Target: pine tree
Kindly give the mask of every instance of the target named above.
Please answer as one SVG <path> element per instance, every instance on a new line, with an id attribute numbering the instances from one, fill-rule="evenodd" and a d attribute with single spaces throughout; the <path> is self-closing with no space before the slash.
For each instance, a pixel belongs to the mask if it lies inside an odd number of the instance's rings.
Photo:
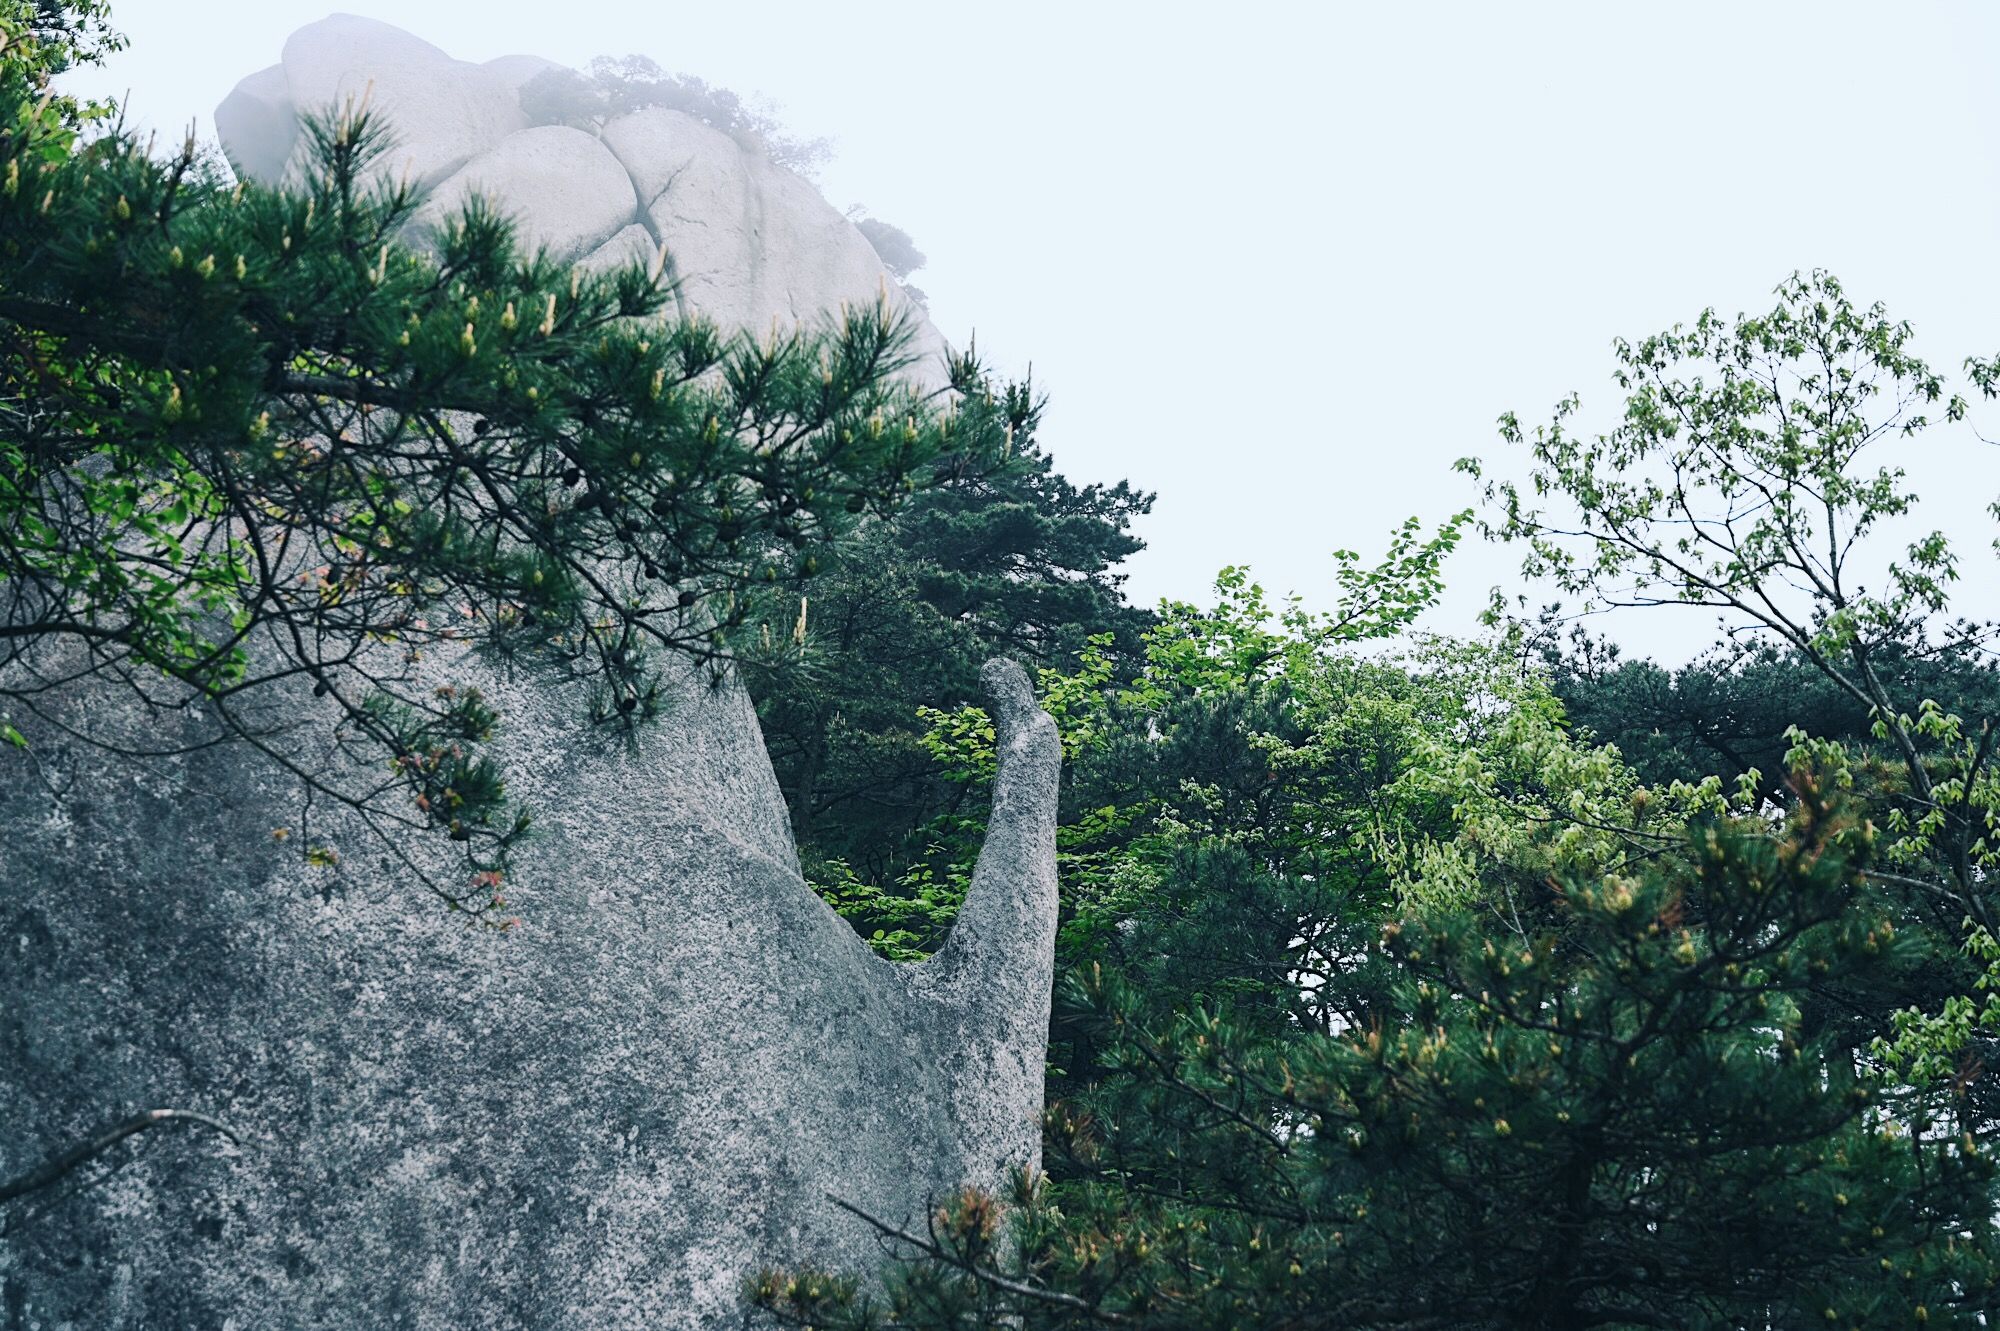
<path id="1" fill-rule="evenodd" d="M 928 913 L 903 879 L 920 863 L 944 864 L 976 848 L 933 825 L 978 805 L 978 792 L 945 778 L 924 745 L 924 709 L 952 709 L 979 697 L 978 670 L 986 659 L 1005 652 L 1044 665 L 1064 664 L 1094 636 L 1107 634 L 1123 659 L 1135 656 L 1148 615 L 1124 604 L 1119 563 L 1141 547 L 1129 528 L 1153 501 L 1127 484 L 1076 486 L 1060 474 L 1035 440 L 1044 404 L 1024 387 L 965 404 L 966 414 L 987 413 L 1004 438 L 1001 458 L 957 453 L 937 460 L 927 484 L 892 516 L 871 522 L 830 552 L 794 618 L 782 601 L 768 627 L 776 650 L 749 675 L 764 730 L 809 870 L 868 934 L 912 932 L 883 917 L 914 909 L 925 917 L 904 945 L 917 947 L 950 917 Z"/>
<path id="2" fill-rule="evenodd" d="M 881 1295 L 830 1276 L 763 1276 L 757 1295 L 782 1320 L 834 1327 L 1459 1328 L 1980 1326 L 1998 1307 L 1992 1153 L 1980 1140 L 1948 1130 L 1948 1096 L 1898 1085 L 1829 1027 L 1813 1031 L 1801 1014 L 1813 995 L 1895 963 L 1908 945 L 1865 873 L 1877 835 L 1804 771 L 1786 825 L 1723 819 L 1698 827 L 1681 853 L 1629 875 L 1567 881 L 1521 935 L 1498 929 L 1482 910 L 1430 911 L 1386 921 L 1349 983 L 1382 999 L 1368 1018 L 1328 1032 L 1244 1020 L 1240 1006 L 1183 1006 L 1177 993 L 1101 968 L 1078 978 L 1065 998 L 1101 1028 L 1107 1076 L 1086 1099 L 1054 1110 L 1049 1137 L 1053 1182 L 1026 1179 L 1011 1198 L 944 1198 L 923 1232 L 880 1226 L 905 1264 Z M 1217 895 L 1238 889 L 1243 864 L 1189 865 Z"/>

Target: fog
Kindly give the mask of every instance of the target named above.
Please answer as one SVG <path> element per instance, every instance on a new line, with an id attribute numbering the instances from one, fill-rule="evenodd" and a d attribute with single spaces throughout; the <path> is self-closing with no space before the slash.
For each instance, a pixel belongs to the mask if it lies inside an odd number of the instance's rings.
<path id="1" fill-rule="evenodd" d="M 1053 398 L 1044 441 L 1072 480 L 1129 480 L 1160 494 L 1129 584 L 1135 599 L 1199 598 L 1219 565 L 1249 563 L 1267 587 L 1326 603 L 1335 547 L 1379 551 L 1394 523 L 1413 512 L 1435 520 L 1476 498 L 1453 458 L 1502 455 L 1493 420 L 1510 407 L 1532 421 L 1570 389 L 1584 394 L 1586 424 L 1616 417 L 1609 340 L 1651 333 L 1712 305 L 1729 312 L 1768 306 L 1773 285 L 1795 269 L 1824 267 L 1917 326 L 1922 351 L 1944 365 L 2000 350 L 1994 59 L 2000 55 L 2000 18 L 1981 4 L 1332 5 L 1016 4 L 982 7 L 890 3 L 555 7 L 521 0 L 356 0 L 353 10 L 397 24 L 468 60 L 528 51 L 580 66 L 598 54 L 646 53 L 668 68 L 775 99 L 790 130 L 837 141 L 818 178 L 827 196 L 905 228 L 930 259 L 916 277 L 943 332 L 1037 378 Z M 124 97 L 135 122 L 211 135 L 210 112 L 239 77 L 275 61 L 286 34 L 327 11 L 303 0 L 190 4 L 129 0 L 115 14 L 133 44 L 106 69 L 74 76 L 71 87 Z M 2000 494 L 2000 454 L 1967 431 L 1934 431 L 1905 459 L 1925 499 L 1917 521 L 1951 530 L 1968 550 L 1968 610 L 1998 586 L 1984 506 Z M 1431 626 L 1461 632 L 1514 557 L 1472 542 L 1448 569 L 1453 592 Z M 1710 634 L 1699 611 L 1627 619 L 1614 629 L 1631 648 L 1676 658 Z M 2000 413 L 1987 410 L 1973 424 L 2000 435 Z"/>

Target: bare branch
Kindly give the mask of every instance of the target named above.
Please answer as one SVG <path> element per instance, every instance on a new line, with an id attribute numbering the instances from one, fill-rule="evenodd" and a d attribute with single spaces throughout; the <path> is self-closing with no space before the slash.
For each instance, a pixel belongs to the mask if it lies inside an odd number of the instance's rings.
<path id="1" fill-rule="evenodd" d="M 195 1111 L 171 1108 L 156 1108 L 139 1113 L 97 1136 L 55 1157 L 39 1168 L 12 1180 L 0 1183 L 0 1203 L 8 1202 L 56 1184 L 78 1168 L 101 1155 L 127 1138 L 169 1122 L 186 1122 L 220 1134 L 239 1147 L 243 1144 L 239 1135 L 222 1121 Z"/>

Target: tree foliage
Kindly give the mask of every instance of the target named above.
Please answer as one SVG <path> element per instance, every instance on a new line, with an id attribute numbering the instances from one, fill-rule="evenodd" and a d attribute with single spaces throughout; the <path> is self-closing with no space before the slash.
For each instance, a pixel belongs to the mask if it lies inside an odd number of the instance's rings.
<path id="1" fill-rule="evenodd" d="M 1379 566 L 1343 561 L 1344 605 L 1329 617 L 1275 608 L 1241 571 L 1226 571 L 1214 607 L 1164 606 L 1134 671 L 1109 672 L 1090 654 L 1042 679 L 1071 758 L 1059 841 L 1065 902 L 1043 1165 L 1007 1194 L 945 1197 L 914 1231 L 874 1217 L 898 1261 L 880 1286 L 828 1274 L 767 1274 L 752 1293 L 779 1320 L 852 1327 L 1743 1327 L 1981 1325 L 1995 1311 L 1994 1129 L 1982 1054 L 2000 1023 L 2000 952 L 1975 920 L 1988 892 L 1990 680 L 1986 629 L 1950 618 L 1950 550 L 1925 534 L 1884 557 L 1882 538 L 1915 499 L 1872 451 L 1926 425 L 1922 402 L 1958 415 L 1940 379 L 1907 354 L 1907 331 L 1817 277 L 1786 284 L 1776 312 L 1618 346 L 1627 409 L 1609 436 L 1573 434 L 1573 403 L 1539 436 L 1504 425 L 1537 469 L 1527 485 L 1493 484 L 1490 535 L 1526 542 L 1530 572 L 1595 603 L 1723 605 L 1766 638 L 1676 673 L 1617 660 L 1589 637 L 1561 647 L 1525 624 L 1475 646 L 1413 632 L 1457 533 L 1405 530 Z M 973 784 L 987 771 L 977 712 L 937 714 L 929 744 L 947 773 Z"/>
<path id="2" fill-rule="evenodd" d="M 1948 883 L 1964 912 L 1991 928 L 1984 883 L 1998 808 L 1981 793 L 1990 785 L 1991 741 L 1966 736 L 1993 734 L 1992 716 L 1948 721 L 1917 697 L 1892 689 L 1896 660 L 1942 656 L 1990 664 L 1995 624 L 1948 615 L 1960 558 L 1942 532 L 1919 530 L 1882 556 L 1891 528 L 1917 504 L 1901 468 L 1878 460 L 1881 451 L 1966 414 L 1966 402 L 1908 348 L 1912 331 L 1879 306 L 1857 309 L 1832 276 L 1815 274 L 1786 281 L 1770 314 L 1727 320 L 1705 311 L 1693 325 L 1616 347 L 1619 385 L 1627 394 L 1622 421 L 1605 434 L 1576 432 L 1577 398 L 1560 403 L 1550 424 L 1527 433 L 1511 413 L 1502 418 L 1503 437 L 1533 459 L 1529 486 L 1501 479 L 1488 486 L 1497 536 L 1526 545 L 1525 570 L 1592 606 L 1699 607 L 1722 611 L 1745 631 L 1810 665 L 1824 684 L 1866 713 L 1875 737 L 1892 747 L 1907 785 L 1907 797 L 1886 811 L 1900 836 L 1888 859 L 1932 868 Z"/>
<path id="3" fill-rule="evenodd" d="M 1066 999 L 1104 1029 L 1107 1071 L 1088 1104 L 1053 1111 L 1048 1148 L 1062 1181 L 1026 1180 L 1008 1209 L 976 1196 L 944 1202 L 927 1231 L 889 1236 L 916 1264 L 874 1296 L 825 1277 L 765 1277 L 765 1303 L 790 1318 L 831 1326 L 991 1327 L 1014 1315 L 1030 1326 L 1501 1328 L 1975 1325 L 1994 1305 L 1990 1154 L 1977 1143 L 1937 1133 L 1923 1108 L 1860 1079 L 1840 1042 L 1804 1030 L 1800 1001 L 1815 988 L 1885 964 L 1899 943 L 1858 868 L 1871 851 L 1866 826 L 1825 800 L 1802 772 L 1801 799 L 1783 830 L 1725 819 L 1699 828 L 1680 863 L 1622 877 L 1569 882 L 1527 937 L 1499 940 L 1476 912 L 1444 911 L 1387 923 L 1362 966 L 1378 997 L 1373 1013 L 1335 1032 L 1252 1026 L 1211 1002 L 1184 1008 L 1101 968 L 1077 978 Z"/>
<path id="4" fill-rule="evenodd" d="M 998 457 L 946 456 L 908 503 L 886 518 L 871 518 L 834 550 L 793 615 L 785 602 L 766 626 L 774 652 L 757 654 L 748 678 L 811 880 L 877 945 L 895 956 L 926 952 L 938 944 L 953 915 L 978 842 L 972 815 L 982 793 L 938 766 L 927 743 L 926 709 L 951 710 L 980 695 L 978 669 L 996 652 L 1058 665 L 1095 635 L 1109 634 L 1115 654 L 1135 651 L 1147 617 L 1122 604 L 1117 563 L 1140 546 L 1129 527 L 1152 500 L 1124 485 L 1075 487 L 1034 441 L 1043 403 L 1023 385 L 994 403 L 1012 433 Z"/>
<path id="5" fill-rule="evenodd" d="M 863 216 L 855 221 L 856 227 L 869 242 L 888 269 L 899 279 L 906 279 L 927 263 L 927 256 L 917 248 L 912 237 L 901 228 L 875 218 Z"/>
<path id="6" fill-rule="evenodd" d="M 1503 480 L 1489 485 L 1497 535 L 1526 545 L 1525 570 L 1594 605 L 1702 607 L 1722 611 L 1752 645 L 1720 654 L 1700 671 L 1730 691 L 1760 677 L 1792 675 L 1787 764 L 1808 752 L 1835 759 L 1872 794 L 1871 812 L 1890 833 L 1873 874 L 1905 895 L 1910 921 L 1963 942 L 1965 959 L 1939 963 L 1941 986 L 1905 985 L 1873 996 L 1873 1004 L 1904 1002 L 1894 1056 L 1931 1069 L 1978 1052 L 1968 1043 L 1975 1030 L 2000 1035 L 2000 1005 L 1976 1023 L 1919 1017 L 1936 1003 L 1957 1016 L 2000 976 L 1989 960 L 1973 982 L 1963 961 L 1990 955 L 1995 926 L 1994 872 L 2000 861 L 2000 776 L 1996 776 L 1995 621 L 1952 613 L 1961 557 L 1942 532 L 1907 528 L 1918 501 L 1901 467 L 1880 455 L 1965 416 L 1968 403 L 1909 349 L 1912 331 L 1878 305 L 1858 309 L 1829 274 L 1788 279 L 1770 313 L 1727 320 L 1707 311 L 1690 326 L 1616 348 L 1625 403 L 1622 421 L 1606 434 L 1577 434 L 1574 398 L 1531 435 L 1503 416 L 1503 436 L 1533 459 L 1528 488 Z M 1991 362 L 1967 361 L 1970 380 L 1990 398 L 1999 386 Z"/>

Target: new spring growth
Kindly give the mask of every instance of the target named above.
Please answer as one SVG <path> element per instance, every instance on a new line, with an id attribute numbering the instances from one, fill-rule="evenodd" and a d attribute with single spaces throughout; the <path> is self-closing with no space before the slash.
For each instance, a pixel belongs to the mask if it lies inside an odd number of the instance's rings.
<path id="1" fill-rule="evenodd" d="M 802 596 L 800 600 L 799 611 L 792 635 L 794 645 L 802 648 L 805 642 L 807 627 L 808 598 Z"/>
<path id="2" fill-rule="evenodd" d="M 514 303 L 510 300 L 505 307 L 500 321 L 500 325 L 503 331 L 511 332 L 517 327 L 518 321 Z"/>
<path id="3" fill-rule="evenodd" d="M 544 316 L 538 328 L 541 335 L 548 336 L 554 332 L 556 313 L 556 297 L 553 293 L 549 293 L 546 298 L 546 304 Z"/>
<path id="4" fill-rule="evenodd" d="M 12 198 L 17 194 L 20 182 L 19 160 L 9 159 L 4 186 L 4 192 L 7 197 Z"/>
<path id="5" fill-rule="evenodd" d="M 663 274 L 667 259 L 667 245 L 662 240 L 648 270 L 649 281 L 657 284 Z"/>
<path id="6" fill-rule="evenodd" d="M 180 246 L 176 245 L 171 250 L 169 256 L 170 268 L 177 270 L 184 265 L 184 255 Z"/>
<path id="7" fill-rule="evenodd" d="M 235 258 L 234 272 L 237 280 L 242 282 L 247 276 L 247 263 L 244 255 L 240 254 Z"/>
<path id="8" fill-rule="evenodd" d="M 216 268 L 215 258 L 214 254 L 209 254 L 194 268 L 197 275 L 204 280 L 211 278 Z"/>
<path id="9" fill-rule="evenodd" d="M 389 245 L 385 244 L 379 249 L 377 265 L 370 275 L 371 285 L 379 285 L 386 279 L 386 266 L 389 253 Z"/>
<path id="10" fill-rule="evenodd" d="M 474 326 L 469 321 L 464 327 L 461 338 L 461 347 L 464 354 L 468 357 L 476 356 L 477 351 L 477 345 L 474 333 Z"/>
<path id="11" fill-rule="evenodd" d="M 370 78 L 358 99 L 352 95 L 347 98 L 335 128 L 335 142 L 343 147 L 349 144 L 360 120 L 365 114 L 374 90 L 374 80 Z"/>

